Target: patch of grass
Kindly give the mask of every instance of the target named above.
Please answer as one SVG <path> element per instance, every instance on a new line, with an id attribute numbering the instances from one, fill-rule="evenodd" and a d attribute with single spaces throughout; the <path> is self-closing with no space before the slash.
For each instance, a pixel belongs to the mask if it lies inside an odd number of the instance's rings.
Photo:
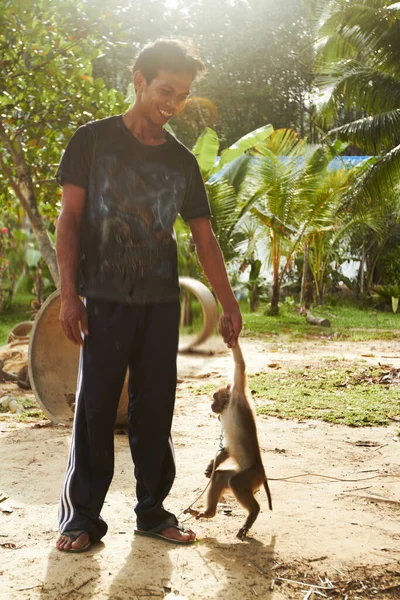
<path id="1" fill-rule="evenodd" d="M 264 404 L 258 408 L 257 413 L 290 419 L 315 419 L 354 426 L 387 425 L 390 418 L 400 414 L 400 385 L 384 385 L 376 382 L 382 372 L 382 367 L 367 367 L 362 362 L 350 367 L 329 363 L 322 367 L 307 369 L 293 369 L 286 372 L 281 371 L 265 372 L 249 377 L 249 388 L 252 394 Z"/>
<path id="2" fill-rule="evenodd" d="M 5 421 L 34 422 L 38 420 L 42 420 L 46 418 L 44 414 L 38 405 L 35 399 L 27 397 L 12 397 L 11 395 L 7 397 L 9 401 L 14 402 L 17 406 L 16 412 L 11 412 L 7 402 L 0 404 L 0 421 Z"/>
<path id="3" fill-rule="evenodd" d="M 299 339 L 310 337 L 315 337 L 333 339 L 348 339 L 352 341 L 357 341 L 379 339 L 396 339 L 400 332 L 400 314 L 379 312 L 369 308 L 359 308 L 354 306 L 342 305 L 331 306 L 327 305 L 313 308 L 311 312 L 314 316 L 327 318 L 331 323 L 331 327 L 314 326 L 307 323 L 305 317 L 300 315 L 294 306 L 284 305 L 280 309 L 280 316 L 273 317 L 266 314 L 267 307 L 262 307 L 258 313 L 243 312 L 243 335 L 249 337 L 278 336 L 282 334 L 288 334 L 293 337 Z"/>
<path id="4" fill-rule="evenodd" d="M 33 296 L 28 294 L 22 295 L 23 294 L 15 296 L 11 307 L 0 312 L 0 346 L 6 344 L 7 337 L 13 326 L 22 321 L 31 320 L 32 316 L 29 312 L 31 310 L 31 301 L 33 300 Z"/>
<path id="5" fill-rule="evenodd" d="M 382 367 L 372 367 L 362 361 L 350 364 L 333 359 L 325 362 L 324 366 L 303 369 L 299 368 L 283 371 L 272 370 L 249 376 L 248 388 L 258 404 L 257 413 L 287 419 L 307 420 L 311 419 L 352 426 L 370 426 L 387 425 L 390 417 L 397 417 L 400 413 L 400 385 L 385 385 L 378 382 L 383 371 Z M 197 395 L 206 395 L 210 397 L 218 385 L 201 383 L 192 390 Z"/>

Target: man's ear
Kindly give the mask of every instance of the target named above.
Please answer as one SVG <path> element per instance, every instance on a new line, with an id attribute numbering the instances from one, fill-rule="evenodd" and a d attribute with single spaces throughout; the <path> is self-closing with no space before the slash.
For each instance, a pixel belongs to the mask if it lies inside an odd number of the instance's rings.
<path id="1" fill-rule="evenodd" d="M 133 81 L 135 89 L 138 92 L 143 91 L 144 87 L 147 85 L 146 80 L 143 74 L 139 70 L 135 72 L 133 76 Z"/>

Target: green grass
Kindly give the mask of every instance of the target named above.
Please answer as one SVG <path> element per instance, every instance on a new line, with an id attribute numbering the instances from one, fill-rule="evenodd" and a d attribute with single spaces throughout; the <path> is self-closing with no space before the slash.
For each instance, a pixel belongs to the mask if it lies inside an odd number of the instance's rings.
<path id="1" fill-rule="evenodd" d="M 22 321 L 31 320 L 32 315 L 28 312 L 32 310 L 30 304 L 34 297 L 28 294 L 26 295 L 17 295 L 14 299 L 12 306 L 6 310 L 0 311 L 0 346 L 6 344 L 7 337 L 14 325 Z"/>
<path id="2" fill-rule="evenodd" d="M 46 419 L 45 415 L 39 407 L 35 399 L 31 398 L 25 398 L 17 396 L 13 397 L 11 394 L 6 398 L 10 401 L 14 401 L 17 407 L 17 412 L 11 412 L 7 402 L 6 404 L 0 404 L 0 421 L 37 422 L 35 421 Z"/>
<path id="3" fill-rule="evenodd" d="M 381 312 L 371 309 L 363 309 L 352 306 L 342 305 L 331 306 L 327 305 L 313 308 L 311 312 L 313 316 L 324 317 L 332 323 L 330 328 L 307 324 L 305 317 L 300 315 L 295 307 L 284 305 L 280 309 L 280 316 L 274 317 L 265 314 L 265 307 L 256 313 L 243 312 L 243 335 L 249 337 L 256 336 L 261 338 L 273 335 L 286 334 L 298 339 L 311 337 L 348 339 L 354 341 L 381 339 L 396 339 L 400 333 L 400 314 Z"/>
<path id="4" fill-rule="evenodd" d="M 345 365 L 332 361 L 317 368 L 305 369 L 293 369 L 286 372 L 266 372 L 249 378 L 249 385 L 251 392 L 261 403 L 257 413 L 290 419 L 315 419 L 354 426 L 385 425 L 389 423 L 390 418 L 400 414 L 400 386 L 379 383 L 379 378 L 383 371 L 382 367 L 373 367 L 360 363 Z"/>
<path id="5" fill-rule="evenodd" d="M 329 319 L 331 323 L 330 328 L 309 325 L 303 316 L 299 315 L 297 307 L 282 303 L 279 317 L 266 316 L 266 306 L 261 306 L 258 313 L 250 313 L 246 304 L 242 304 L 243 322 L 243 336 L 263 338 L 283 334 L 297 339 L 308 338 L 348 339 L 354 341 L 381 339 L 397 339 L 400 333 L 400 313 L 380 312 L 370 308 L 360 308 L 355 306 L 339 304 L 334 306 L 328 305 L 313 308 L 311 314 Z M 5 344 L 7 336 L 14 325 L 22 321 L 31 319 L 30 306 L 33 297 L 29 295 L 17 295 L 11 308 L 0 313 L 0 345 Z M 181 329 L 182 333 L 191 334 L 199 331 L 202 326 L 202 314 L 200 306 L 196 300 L 192 302 L 193 316 L 193 322 L 191 326 L 186 326 Z"/>
<path id="6" fill-rule="evenodd" d="M 381 375 L 387 372 L 386 368 L 370 366 L 363 362 L 352 363 L 331 359 L 316 367 L 304 369 L 297 368 L 286 371 L 271 370 L 249 376 L 248 388 L 257 405 L 257 413 L 285 419 L 310 420 L 310 419 L 352 426 L 370 426 L 387 425 L 393 417 L 400 416 L 400 385 L 386 385 L 379 382 Z M 211 396 L 216 386 L 209 384 L 202 384 L 194 390 L 194 394 L 205 394 Z"/>

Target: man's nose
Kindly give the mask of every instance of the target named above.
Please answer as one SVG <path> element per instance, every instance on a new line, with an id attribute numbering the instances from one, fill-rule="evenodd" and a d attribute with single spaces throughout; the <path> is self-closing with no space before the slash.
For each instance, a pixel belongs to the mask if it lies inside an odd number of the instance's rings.
<path id="1" fill-rule="evenodd" d="M 171 99 L 170 97 L 167 104 L 168 106 L 171 110 L 176 110 L 178 103 L 178 102 L 176 98 L 171 97 Z"/>
<path id="2" fill-rule="evenodd" d="M 170 108 L 175 111 L 179 109 L 182 105 L 183 104 L 182 99 L 176 96 L 172 96 L 168 99 L 168 103 L 167 103 Z"/>

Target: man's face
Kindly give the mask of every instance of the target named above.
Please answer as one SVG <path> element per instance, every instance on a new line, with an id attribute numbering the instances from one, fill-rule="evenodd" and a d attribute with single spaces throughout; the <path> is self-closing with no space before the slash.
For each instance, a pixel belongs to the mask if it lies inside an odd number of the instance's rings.
<path id="1" fill-rule="evenodd" d="M 150 120 L 153 124 L 163 126 L 184 107 L 186 101 L 190 94 L 190 88 L 192 81 L 191 75 L 187 73 L 175 73 L 161 70 L 148 85 L 143 75 L 139 71 L 135 73 L 135 85 L 137 92 L 138 100 L 143 116 Z"/>

